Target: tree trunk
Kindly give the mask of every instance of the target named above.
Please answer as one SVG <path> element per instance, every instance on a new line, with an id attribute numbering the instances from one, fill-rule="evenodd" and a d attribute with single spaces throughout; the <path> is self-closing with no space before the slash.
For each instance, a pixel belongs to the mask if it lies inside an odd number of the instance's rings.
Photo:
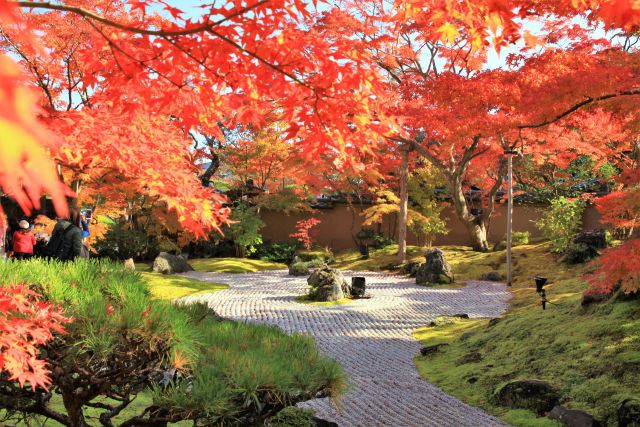
<path id="1" fill-rule="evenodd" d="M 449 180 L 450 190 L 457 217 L 463 223 L 469 234 L 471 240 L 472 248 L 476 251 L 485 252 L 489 252 L 489 244 L 487 240 L 488 226 L 487 218 L 482 215 L 472 215 L 469 210 L 462 188 L 462 183 L 459 176 L 452 176 Z"/>
<path id="2" fill-rule="evenodd" d="M 397 262 L 400 264 L 405 262 L 406 258 L 407 220 L 408 222 L 408 156 L 409 154 L 408 149 L 401 148 L 402 160 L 401 171 L 400 194 L 400 209 L 398 219 L 398 245 L 399 247 L 397 255 Z"/>
<path id="3" fill-rule="evenodd" d="M 487 238 L 488 231 L 486 223 L 482 221 L 469 221 L 464 223 L 469 233 L 472 243 L 472 247 L 474 251 L 483 252 L 488 252 L 490 248 Z"/>
<path id="4" fill-rule="evenodd" d="M 71 393 L 67 393 L 63 392 L 62 396 L 65 409 L 69 418 L 70 424 L 73 427 L 89 427 L 84 417 L 82 406 L 82 402 L 74 396 L 73 392 Z"/>

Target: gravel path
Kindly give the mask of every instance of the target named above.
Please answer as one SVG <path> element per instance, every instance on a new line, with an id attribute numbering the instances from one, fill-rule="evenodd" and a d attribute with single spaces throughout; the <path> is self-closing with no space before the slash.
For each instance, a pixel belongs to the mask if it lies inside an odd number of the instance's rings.
<path id="1" fill-rule="evenodd" d="M 445 393 L 419 376 L 412 359 L 419 351 L 420 345 L 411 335 L 413 330 L 426 325 L 438 315 L 466 313 L 471 317 L 498 317 L 505 311 L 509 295 L 504 285 L 487 282 L 473 281 L 464 287 L 455 289 L 430 288 L 416 286 L 412 279 L 387 274 L 367 272 L 344 272 L 348 280 L 351 275 L 367 276 L 367 290 L 374 298 L 354 301 L 347 304 L 328 307 L 311 306 L 295 302 L 294 297 L 306 293 L 306 279 L 288 276 L 286 270 L 256 273 L 234 274 L 190 272 L 187 276 L 202 280 L 229 284 L 231 288 L 219 292 L 186 298 L 190 301 L 206 301 L 217 313 L 226 318 L 277 325 L 287 332 L 295 331 L 309 333 L 315 337 L 321 350 L 343 365 L 348 375 L 351 386 L 338 409 L 327 399 L 315 399 L 302 405 L 316 409 L 318 417 L 337 422 L 341 427 L 354 426 L 372 427 L 379 426 L 405 426 L 472 427 L 505 425 L 501 421 Z"/>

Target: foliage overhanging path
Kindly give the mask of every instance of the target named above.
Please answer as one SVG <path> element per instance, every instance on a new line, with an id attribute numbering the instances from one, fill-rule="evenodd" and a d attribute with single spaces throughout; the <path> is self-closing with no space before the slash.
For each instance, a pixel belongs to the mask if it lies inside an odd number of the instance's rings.
<path id="1" fill-rule="evenodd" d="M 349 376 L 351 388 L 343 398 L 339 410 L 327 399 L 317 399 L 304 404 L 316 410 L 319 416 L 336 422 L 341 426 L 492 426 L 505 425 L 501 421 L 448 395 L 419 376 L 412 359 L 418 353 L 420 345 L 412 336 L 412 330 L 426 325 L 438 315 L 467 313 L 470 317 L 498 317 L 506 310 L 509 294 L 504 285 L 471 280 L 466 287 L 453 289 L 420 287 L 414 284 L 412 279 L 382 273 L 362 272 L 345 272 L 345 277 L 362 276 L 367 277 L 367 288 L 374 299 L 357 300 L 345 305 L 326 307 L 309 306 L 295 302 L 295 297 L 307 293 L 306 278 L 288 276 L 286 270 L 256 273 L 234 274 L 190 272 L 187 276 L 203 280 L 229 284 L 231 288 L 212 294 L 185 297 L 186 302 L 204 301 L 222 317 L 276 325 L 288 332 L 304 332 L 314 336 L 321 350 L 341 363 Z"/>

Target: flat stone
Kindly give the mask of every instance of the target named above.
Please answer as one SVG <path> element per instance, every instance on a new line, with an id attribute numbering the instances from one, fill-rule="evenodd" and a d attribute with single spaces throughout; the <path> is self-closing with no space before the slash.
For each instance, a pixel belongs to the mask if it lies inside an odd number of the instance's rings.
<path id="1" fill-rule="evenodd" d="M 441 343 L 439 344 L 432 345 L 428 346 L 425 346 L 420 349 L 420 354 L 423 356 L 429 356 L 439 352 L 442 349 L 449 346 L 450 345 L 445 343 Z"/>
<path id="2" fill-rule="evenodd" d="M 548 418 L 562 422 L 566 427 L 601 427 L 601 424 L 589 414 L 580 410 L 572 410 L 558 405 L 553 408 L 549 414 Z"/>

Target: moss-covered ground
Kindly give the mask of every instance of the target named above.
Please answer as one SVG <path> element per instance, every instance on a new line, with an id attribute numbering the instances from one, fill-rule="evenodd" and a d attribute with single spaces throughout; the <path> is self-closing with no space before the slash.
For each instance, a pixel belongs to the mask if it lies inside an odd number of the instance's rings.
<path id="1" fill-rule="evenodd" d="M 242 258 L 209 258 L 207 259 L 191 259 L 187 262 L 197 271 L 202 272 L 239 273 L 243 273 L 284 269 L 288 267 L 284 264 L 261 260 Z"/>
<path id="2" fill-rule="evenodd" d="M 513 297 L 508 313 L 495 325 L 489 327 L 488 320 L 460 320 L 441 326 L 420 328 L 414 334 L 425 346 L 443 342 L 451 344 L 432 356 L 415 358 L 421 375 L 447 392 L 473 405 L 481 407 L 516 426 L 554 426 L 558 424 L 546 418 L 537 418 L 533 413 L 523 410 L 510 410 L 496 406 L 492 396 L 499 387 L 509 381 L 519 379 L 541 379 L 549 382 L 561 392 L 563 406 L 588 412 L 605 425 L 616 426 L 616 410 L 622 399 L 640 396 L 640 300 L 620 300 L 586 308 L 581 306 L 581 298 L 587 284 L 580 277 L 589 267 L 584 265 L 566 266 L 549 253 L 549 245 L 543 243 L 514 248 L 514 282 L 511 290 Z M 443 247 L 457 280 L 478 279 L 485 271 L 496 270 L 505 274 L 505 252 L 476 253 L 467 248 Z M 532 279 L 536 275 L 548 276 L 547 297 L 552 304 L 543 311 Z M 480 352 L 482 360 L 475 363 L 460 363 L 460 358 L 472 352 Z"/>
<path id="3" fill-rule="evenodd" d="M 312 306 L 329 307 L 333 306 L 346 304 L 350 302 L 355 301 L 355 299 L 348 298 L 344 298 L 334 301 L 316 301 L 310 300 L 307 295 L 304 295 L 296 297 L 295 301 L 299 303 L 308 305 Z"/>

